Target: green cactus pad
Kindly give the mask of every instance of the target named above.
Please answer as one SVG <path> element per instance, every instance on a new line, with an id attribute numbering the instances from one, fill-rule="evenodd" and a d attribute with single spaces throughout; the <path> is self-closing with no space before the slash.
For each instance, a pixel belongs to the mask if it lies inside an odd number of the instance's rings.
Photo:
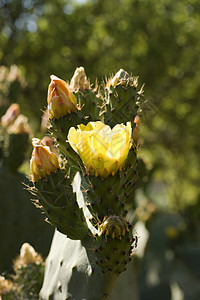
<path id="1" fill-rule="evenodd" d="M 132 226 L 127 223 L 125 219 L 119 216 L 111 215 L 113 216 L 105 217 L 103 222 L 100 226 L 100 235 L 97 236 L 98 248 L 96 249 L 96 253 L 98 258 L 96 262 L 102 270 L 102 272 L 110 272 L 118 274 L 126 270 L 126 264 L 132 260 L 130 256 L 132 247 L 131 246 L 133 241 L 132 232 Z"/>
<path id="2" fill-rule="evenodd" d="M 111 175 L 104 179 L 100 177 L 91 176 L 87 174 L 83 177 L 82 184 L 82 190 L 84 195 L 84 199 L 89 209 L 93 216 L 102 221 L 105 215 L 118 214 L 123 214 L 123 194 L 122 179 L 122 175 L 119 171 L 113 176 Z"/>
<path id="3" fill-rule="evenodd" d="M 93 89 L 85 90 L 78 90 L 75 94 L 81 110 L 82 117 L 83 123 L 86 119 L 86 123 L 88 123 L 90 121 L 97 121 L 99 120 L 99 116 L 101 103 L 102 101 L 98 98 L 97 97 L 97 88 Z M 86 125 L 85 123 L 82 124 Z"/>
<path id="4" fill-rule="evenodd" d="M 118 171 L 114 176 L 110 175 L 106 178 L 96 177 L 86 173 L 82 177 L 82 186 L 81 186 L 84 197 L 85 202 L 93 216 L 98 220 L 102 221 L 105 215 L 110 215 L 114 214 L 126 216 L 126 212 L 124 209 L 124 204 L 132 200 L 131 195 L 136 187 L 136 183 L 138 178 L 136 169 L 137 167 L 137 152 L 135 147 L 132 147 L 129 151 L 129 153 L 124 165 L 123 169 Z"/>
<path id="5" fill-rule="evenodd" d="M 137 114 L 138 110 L 138 93 L 136 87 L 132 84 L 131 79 L 130 81 L 126 81 L 122 84 L 115 85 L 117 86 L 115 87 L 109 87 L 106 92 L 106 107 L 104 115 L 104 122 L 112 127 L 113 126 L 117 124 L 115 123 L 125 123 L 129 121 L 133 123 L 134 119 Z"/>
<path id="6" fill-rule="evenodd" d="M 122 172 L 123 191 L 124 193 L 124 202 L 126 203 L 130 201 L 131 201 L 130 197 L 134 190 L 136 186 L 136 184 L 138 180 L 137 167 L 138 163 L 137 156 L 137 151 L 135 147 L 133 145 L 129 151 L 129 153 L 127 158 L 125 162 L 124 170 Z"/>
<path id="7" fill-rule="evenodd" d="M 69 129 L 72 127 L 77 126 L 77 124 L 80 124 L 81 115 L 79 110 L 77 113 L 72 113 L 57 120 L 58 119 L 53 120 L 55 119 L 50 120 L 50 124 L 51 124 L 50 130 L 56 139 L 59 146 L 59 149 L 62 155 L 68 159 L 68 163 L 69 163 L 78 169 L 79 169 L 78 163 L 80 159 L 78 155 L 76 153 L 71 147 L 67 141 L 67 137 Z"/>
<path id="8" fill-rule="evenodd" d="M 38 198 L 35 202 L 46 214 L 49 222 L 54 226 L 61 232 L 65 234 L 72 239 L 83 239 L 88 232 L 89 231 L 85 219 L 82 209 L 78 205 L 76 199 L 76 195 L 73 191 L 71 184 L 71 180 L 64 174 L 63 170 L 58 170 L 58 172 L 49 175 L 44 179 L 42 179 L 35 183 L 35 187 L 33 189 L 33 193 L 35 193 Z"/>

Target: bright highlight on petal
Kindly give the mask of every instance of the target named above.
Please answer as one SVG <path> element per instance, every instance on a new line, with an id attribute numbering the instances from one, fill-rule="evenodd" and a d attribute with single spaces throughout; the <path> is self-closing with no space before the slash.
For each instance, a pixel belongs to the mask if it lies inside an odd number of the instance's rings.
<path id="1" fill-rule="evenodd" d="M 58 119 L 61 117 L 73 112 L 76 112 L 77 108 L 76 107 L 76 100 L 75 96 L 70 90 L 66 82 L 63 80 L 54 75 L 51 75 L 51 83 L 49 84 L 47 101 L 48 103 L 48 108 L 49 118 L 52 119 Z"/>
<path id="2" fill-rule="evenodd" d="M 106 177 L 111 174 L 113 175 L 122 167 L 124 162 L 128 155 L 131 144 L 131 137 L 132 133 L 131 122 L 128 122 L 127 125 L 122 124 L 118 124 L 112 129 L 107 125 L 99 121 L 95 122 L 89 122 L 86 126 L 82 124 L 78 125 L 77 131 L 74 127 L 70 128 L 68 135 L 68 140 L 72 148 L 78 153 L 89 172 L 93 175 L 99 175 L 103 177 Z"/>

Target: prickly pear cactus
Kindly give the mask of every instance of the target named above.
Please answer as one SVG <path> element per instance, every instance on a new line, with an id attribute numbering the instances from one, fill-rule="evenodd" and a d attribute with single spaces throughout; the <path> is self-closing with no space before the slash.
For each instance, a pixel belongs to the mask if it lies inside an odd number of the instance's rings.
<path id="1" fill-rule="evenodd" d="M 15 103 L 10 106 L 6 112 L 1 118 L 0 125 L 0 189 L 1 193 L 0 210 L 0 221 L 1 235 L 2 243 L 0 249 L 0 273 L 10 269 L 12 260 L 16 255 L 21 244 L 25 241 L 29 241 L 45 255 L 47 255 L 47 251 L 52 235 L 52 229 L 45 224 L 39 211 L 36 211 L 30 202 L 30 194 L 25 189 L 25 184 L 27 185 L 29 182 L 25 174 L 20 173 L 18 170 L 21 165 L 27 157 L 27 149 L 30 148 L 30 135 L 31 131 L 26 117 L 20 113 L 20 109 L 19 105 Z M 40 237 L 38 237 L 38 232 L 40 229 Z"/>
<path id="2" fill-rule="evenodd" d="M 36 198 L 35 202 L 45 213 L 48 221 L 62 233 L 62 237 L 55 236 L 57 247 L 53 241 L 50 257 L 47 261 L 45 278 L 41 294 L 41 299 L 97 299 L 108 299 L 117 277 L 126 269 L 126 265 L 132 260 L 133 249 L 137 246 L 137 236 L 133 236 L 133 228 L 126 218 L 128 205 L 134 201 L 134 191 L 138 180 L 137 166 L 138 162 L 137 157 L 138 147 L 140 116 L 143 99 L 142 89 L 137 90 L 138 82 L 137 77 L 133 77 L 121 69 L 116 75 L 100 85 L 92 88 L 83 68 L 77 68 L 70 84 L 52 75 L 48 91 L 48 111 L 50 122 L 50 132 L 55 144 L 47 144 L 45 140 L 33 139 L 33 151 L 30 166 L 33 185 L 29 190 Z M 72 184 L 77 170 L 80 174 L 80 193 L 75 194 Z M 73 282 L 82 278 L 82 283 L 78 292 Z M 69 264 L 68 272 L 63 265 Z M 82 204 L 80 200 L 81 191 L 83 196 Z M 64 242 L 66 235 L 69 242 Z M 52 274 L 54 280 L 49 280 Z"/>

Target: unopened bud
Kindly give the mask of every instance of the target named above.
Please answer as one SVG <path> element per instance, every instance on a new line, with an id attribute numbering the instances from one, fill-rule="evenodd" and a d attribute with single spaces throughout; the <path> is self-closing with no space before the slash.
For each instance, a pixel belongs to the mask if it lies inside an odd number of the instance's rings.
<path id="1" fill-rule="evenodd" d="M 134 143 L 136 143 L 137 145 L 139 138 L 139 130 L 140 122 L 140 118 L 137 114 L 134 120 L 135 125 L 136 123 L 134 130 L 133 128 L 133 132 L 132 134 Z"/>
<path id="2" fill-rule="evenodd" d="M 113 215 L 108 216 L 110 217 L 105 217 L 101 225 L 100 226 L 100 235 L 104 234 L 107 236 L 111 235 L 112 239 L 118 238 L 116 239 L 121 239 L 123 235 L 124 237 L 127 231 L 128 232 L 129 232 L 128 225 L 125 219 L 119 216 Z"/>
<path id="3" fill-rule="evenodd" d="M 76 107 L 76 99 L 74 94 L 70 90 L 66 82 L 63 80 L 57 77 L 58 76 L 51 75 L 51 82 L 49 85 L 48 92 L 48 96 L 47 100 L 48 104 L 48 108 L 49 118 L 52 119 L 58 119 L 61 117 L 73 112 L 76 112 L 77 108 Z"/>
<path id="4" fill-rule="evenodd" d="M 119 84 L 124 85 L 130 78 L 129 73 L 122 69 L 120 69 L 115 75 L 114 77 L 109 79 L 107 83 L 106 87 L 109 88 L 112 86 L 112 87 L 116 87 Z"/>
<path id="5" fill-rule="evenodd" d="M 0 300 L 2 300 L 1 295 L 3 296 L 4 294 L 6 298 L 6 296 L 13 288 L 13 282 L 10 280 L 9 280 L 2 276 L 0 276 Z"/>
<path id="6" fill-rule="evenodd" d="M 13 124 L 13 123 L 19 115 L 20 113 L 20 108 L 18 104 L 16 103 L 15 103 L 11 105 L 6 112 L 5 115 L 2 116 L 1 120 L 1 124 L 3 127 L 7 127 Z"/>
<path id="7" fill-rule="evenodd" d="M 30 126 L 29 126 L 28 122 L 28 118 L 21 114 L 16 118 L 16 119 L 13 124 L 13 125 L 8 128 L 8 130 L 10 133 L 17 134 L 30 134 L 31 132 Z"/>
<path id="8" fill-rule="evenodd" d="M 20 250 L 20 254 L 17 258 L 14 263 L 14 268 L 16 269 L 22 266 L 25 266 L 29 264 L 40 263 L 42 262 L 42 258 L 41 257 L 29 243 L 24 243 L 21 248 Z"/>
<path id="9" fill-rule="evenodd" d="M 90 89 L 90 84 L 86 76 L 85 71 L 83 67 L 80 67 L 76 69 L 70 83 L 70 87 L 71 89 L 76 91 L 80 89 L 81 90 L 86 90 Z"/>
<path id="10" fill-rule="evenodd" d="M 32 139 L 32 144 L 34 148 L 32 153 L 32 157 L 30 163 L 30 167 L 32 179 L 33 183 L 38 181 L 42 178 L 44 178 L 48 175 L 52 173 L 55 173 L 59 167 L 59 164 L 57 156 L 51 151 L 49 147 L 44 145 L 39 139 L 35 138 Z"/>
<path id="11" fill-rule="evenodd" d="M 46 132 L 50 125 L 49 118 L 48 108 L 43 114 L 41 121 L 41 130 L 42 132 Z"/>
<path id="12" fill-rule="evenodd" d="M 42 138 L 41 143 L 44 144 L 44 145 L 49 147 L 51 152 L 53 152 L 57 157 L 59 156 L 58 151 L 58 150 L 55 145 L 51 137 L 50 136 L 46 136 Z"/>

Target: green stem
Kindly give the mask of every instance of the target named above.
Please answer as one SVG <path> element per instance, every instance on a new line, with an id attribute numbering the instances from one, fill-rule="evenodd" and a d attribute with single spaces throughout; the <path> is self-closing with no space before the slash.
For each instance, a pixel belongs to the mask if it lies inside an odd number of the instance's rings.
<path id="1" fill-rule="evenodd" d="M 100 292 L 98 296 L 96 293 L 95 299 L 101 300 L 105 300 L 110 298 L 111 293 L 115 283 L 118 276 L 115 274 L 114 274 L 107 273 L 103 275 L 103 276 L 99 281 Z"/>

